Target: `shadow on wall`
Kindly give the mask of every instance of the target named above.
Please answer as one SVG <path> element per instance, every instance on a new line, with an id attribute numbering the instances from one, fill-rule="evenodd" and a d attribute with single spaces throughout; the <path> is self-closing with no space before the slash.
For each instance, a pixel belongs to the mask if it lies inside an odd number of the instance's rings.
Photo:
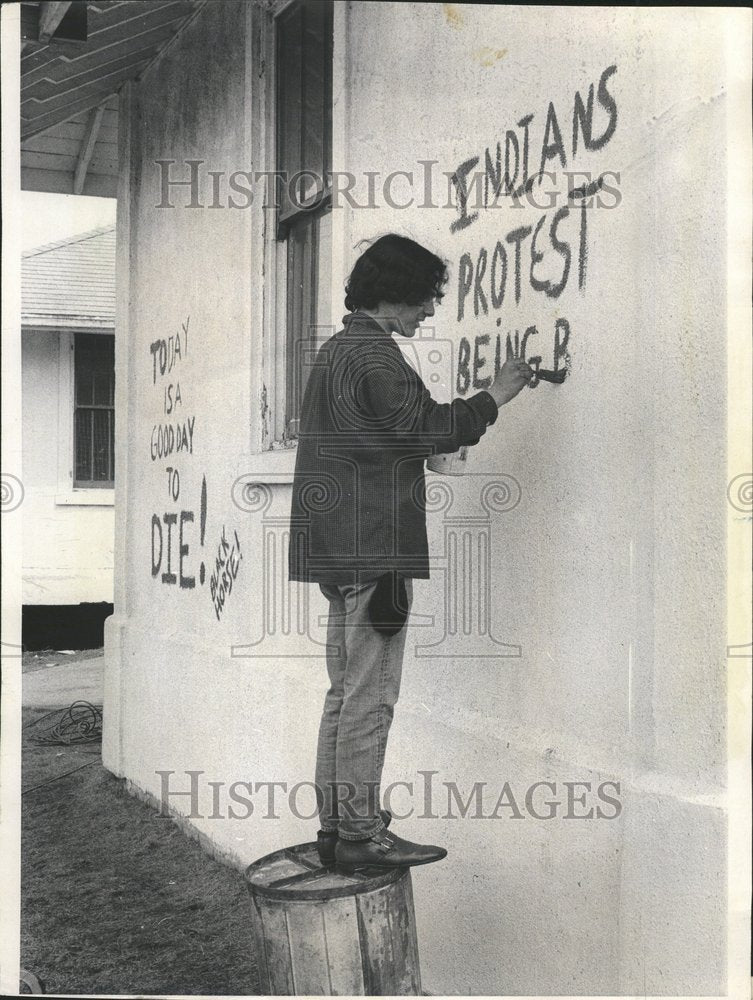
<path id="1" fill-rule="evenodd" d="M 22 643 L 24 652 L 47 649 L 92 649 L 104 647 L 104 620 L 113 613 L 113 604 L 101 602 L 72 605 L 24 605 L 22 617 Z"/>

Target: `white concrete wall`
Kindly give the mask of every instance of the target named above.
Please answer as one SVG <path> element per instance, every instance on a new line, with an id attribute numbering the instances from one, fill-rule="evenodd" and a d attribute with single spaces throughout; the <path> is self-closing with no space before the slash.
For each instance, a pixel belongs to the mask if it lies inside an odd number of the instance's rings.
<path id="1" fill-rule="evenodd" d="M 24 329 L 22 340 L 22 393 L 24 468 L 23 535 L 23 605 L 64 605 L 113 601 L 113 547 L 114 527 L 112 490 L 73 490 L 73 399 L 71 335 L 68 331 Z"/>
<path id="2" fill-rule="evenodd" d="M 461 339 L 491 334 L 486 372 L 493 367 L 495 334 L 537 325 L 528 349 L 552 369 L 556 319 L 569 321 L 569 375 L 563 386 L 540 385 L 508 406 L 471 456 L 464 479 L 430 478 L 430 543 L 437 562 L 430 581 L 417 582 L 401 695 L 384 778 L 415 783 L 417 814 L 423 807 L 421 771 L 434 770 L 436 820 L 414 816 L 397 824 L 402 835 L 449 846 L 448 861 L 415 873 L 414 885 L 425 986 L 438 993 L 707 994 L 725 991 L 726 858 L 725 763 L 725 350 L 725 43 L 714 11 L 683 12 L 682 46 L 672 12 L 619 9 L 511 8 L 362 3 L 336 6 L 334 166 L 355 171 L 419 170 L 418 160 L 435 160 L 437 177 L 493 145 L 529 113 L 532 171 L 537 169 L 549 101 L 554 104 L 570 169 L 618 173 L 619 206 L 588 212 L 586 283 L 578 288 L 579 214 L 562 220 L 560 236 L 574 245 L 569 285 L 557 299 L 532 290 L 527 240 L 519 304 L 510 295 L 486 316 L 457 317 L 459 264 L 521 225 L 535 226 L 547 208 L 483 208 L 471 226 L 451 233 L 452 209 L 335 210 L 334 285 L 341 284 L 358 240 L 389 230 L 406 232 L 447 256 L 453 276 L 435 322 L 439 348 L 457 362 Z M 252 38 L 250 5 L 210 5 L 126 99 L 122 113 L 128 209 L 119 209 L 119 266 L 129 270 L 129 293 L 121 293 L 119 373 L 121 462 L 116 613 L 108 624 L 105 764 L 151 796 L 161 796 L 160 771 L 173 771 L 171 790 L 189 790 L 188 770 L 201 771 L 192 827 L 239 866 L 281 845 L 313 837 L 316 824 L 293 817 L 282 794 L 278 819 L 264 818 L 266 790 L 254 788 L 252 816 L 227 819 L 229 784 L 311 781 L 320 702 L 326 688 L 319 589 L 286 585 L 284 554 L 291 454 L 257 457 L 273 387 L 264 380 L 271 283 L 259 210 L 161 209 L 156 159 L 203 159 L 211 170 L 251 169 L 264 161 L 257 102 L 267 70 Z M 470 634 L 445 637 L 445 578 L 457 563 L 445 540 L 458 530 L 488 540 L 490 573 L 483 579 L 496 645 L 477 623 Z M 573 100 L 615 65 L 605 84 L 618 113 L 613 136 L 600 150 L 571 156 Z M 601 781 L 619 782 L 621 812 L 613 819 L 567 820 L 567 782 L 590 782 L 587 810 Z M 442 782 L 456 782 L 466 798 L 476 782 L 487 782 L 482 812 L 491 813 L 506 781 L 522 815 L 501 807 L 496 818 L 449 819 Z M 243 556 L 219 620 L 213 606 L 209 580 L 223 531 Z M 158 462 L 149 457 L 153 426 L 195 419 L 191 449 Z M 189 324 L 188 347 L 169 374 L 155 376 L 150 345 Z M 526 790 L 538 781 L 554 781 L 560 805 L 554 819 L 535 819 L 524 805 Z M 547 219 L 539 275 L 557 281 L 563 261 L 547 239 Z M 180 381 L 182 401 L 176 415 L 164 415 L 164 385 Z M 242 472 L 263 485 L 244 496 L 231 488 Z M 610 113 L 596 98 L 593 134 L 605 129 Z M 162 561 L 154 572 L 152 532 L 162 525 Z M 167 465 L 179 468 L 180 494 L 169 498 Z M 220 782 L 220 818 L 213 818 L 210 781 Z M 167 516 L 175 515 L 167 581 Z M 187 817 L 191 799 L 173 798 L 170 805 Z M 484 508 L 481 490 L 495 481 L 500 487 Z M 186 550 L 180 581 L 180 513 Z M 201 492 L 207 482 L 203 537 Z"/>

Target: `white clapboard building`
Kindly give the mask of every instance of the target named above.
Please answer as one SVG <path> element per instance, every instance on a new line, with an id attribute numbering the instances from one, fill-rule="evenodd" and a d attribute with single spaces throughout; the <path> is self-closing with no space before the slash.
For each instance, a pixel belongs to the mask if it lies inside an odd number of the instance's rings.
<path id="1" fill-rule="evenodd" d="M 73 622 L 84 604 L 105 608 L 113 600 L 114 407 L 115 232 L 113 225 L 26 251 L 22 261 L 22 397 L 24 465 L 23 537 L 23 597 L 26 637 L 33 644 L 35 631 L 44 627 L 41 610 L 53 620 L 63 607 L 70 609 L 69 620 Z"/>

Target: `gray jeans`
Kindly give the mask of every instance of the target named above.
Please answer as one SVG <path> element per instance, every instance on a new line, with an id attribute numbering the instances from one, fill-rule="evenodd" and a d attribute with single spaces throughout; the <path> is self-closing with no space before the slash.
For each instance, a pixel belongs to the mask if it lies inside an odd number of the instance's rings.
<path id="1" fill-rule="evenodd" d="M 357 584 L 318 584 L 330 603 L 327 636 L 327 664 L 330 686 L 326 696 L 319 730 L 315 779 L 318 793 L 320 822 L 323 830 L 337 830 L 341 838 L 349 840 L 367 839 L 385 827 L 380 817 L 379 789 L 388 735 L 400 689 L 407 623 L 395 635 L 387 636 L 373 628 L 366 611 L 378 580 Z M 406 577 L 405 584 L 409 610 L 412 603 L 412 579 Z"/>

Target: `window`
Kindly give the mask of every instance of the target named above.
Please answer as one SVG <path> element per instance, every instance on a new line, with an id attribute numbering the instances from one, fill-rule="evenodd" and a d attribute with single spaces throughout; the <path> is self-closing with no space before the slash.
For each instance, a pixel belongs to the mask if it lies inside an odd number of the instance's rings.
<path id="1" fill-rule="evenodd" d="M 319 343 L 330 335 L 331 309 L 330 281 L 331 265 L 331 174 L 333 3 L 329 0 L 297 0 L 282 11 L 276 22 L 276 75 L 277 169 L 281 174 L 277 239 L 285 244 L 286 300 L 285 321 L 286 394 L 283 436 L 288 439 L 297 438 L 301 403 L 311 362 Z"/>
<path id="2" fill-rule="evenodd" d="M 74 356 L 74 487 L 114 488 L 114 336 L 108 335 L 76 333 L 75 337 Z"/>

